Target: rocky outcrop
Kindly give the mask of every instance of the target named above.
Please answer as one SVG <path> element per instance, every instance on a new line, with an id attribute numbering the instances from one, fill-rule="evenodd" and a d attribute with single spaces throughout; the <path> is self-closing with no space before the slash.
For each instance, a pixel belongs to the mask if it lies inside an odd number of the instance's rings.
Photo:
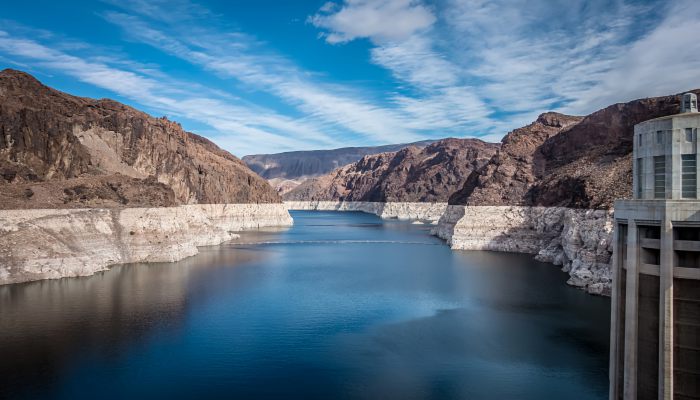
<path id="1" fill-rule="evenodd" d="M 469 176 L 464 185 L 451 196 L 449 200 L 450 204 L 483 205 L 522 205 L 531 203 L 528 194 L 530 189 L 542 173 L 545 161 L 538 149 L 548 139 L 557 135 L 564 130 L 581 121 L 581 117 L 570 116 L 552 112 L 541 114 L 532 124 L 514 130 L 506 135 L 502 140 L 500 149 L 488 162 Z"/>
<path id="2" fill-rule="evenodd" d="M 287 208 L 291 210 L 339 211 L 359 211 L 374 214 L 384 219 L 394 219 L 418 221 L 425 223 L 437 223 L 447 208 L 447 203 L 401 202 L 390 202 L 386 203 L 378 202 L 356 202 L 334 201 L 284 201 Z"/>
<path id="3" fill-rule="evenodd" d="M 631 161 L 633 133 L 634 125 L 646 120 L 679 112 L 680 95 L 641 99 L 610 106 L 584 117 L 573 117 L 555 113 L 545 113 L 530 125 L 514 130 L 503 138 L 500 151 L 482 168 L 477 170 L 468 177 L 464 186 L 449 199 L 450 204 L 477 206 L 490 205 L 517 205 L 567 207 L 591 209 L 611 209 L 615 200 L 630 197 L 632 184 Z"/>
<path id="4" fill-rule="evenodd" d="M 629 102 L 612 105 L 587 116 L 579 123 L 558 135 L 546 141 L 539 150 L 545 163 L 542 177 L 531 190 L 532 205 L 561 206 L 596 209 L 612 209 L 615 200 L 630 198 L 632 193 L 632 160 L 634 125 L 650 119 L 679 113 L 681 94 L 668 96 L 640 99 Z M 693 92 L 700 94 L 700 89 Z"/>
<path id="5" fill-rule="evenodd" d="M 561 207 L 492 206 L 460 206 L 450 205 L 432 232 L 447 241 L 453 249 L 466 250 L 488 250 L 536 254 L 536 259 L 560 265 L 570 274 L 569 284 L 582 288 L 591 293 L 609 295 L 611 275 L 609 266 L 612 249 L 612 212 L 573 209 Z"/>
<path id="6" fill-rule="evenodd" d="M 388 152 L 394 152 L 409 146 L 422 148 L 434 142 L 432 139 L 418 142 L 403 144 L 397 144 L 369 147 L 350 147 L 326 150 L 298 151 L 270 154 L 247 155 L 241 159 L 254 171 L 261 176 L 269 180 L 278 178 L 294 181 L 302 181 L 306 179 L 327 174 L 338 168 L 360 160 L 364 156 Z"/>
<path id="7" fill-rule="evenodd" d="M 5 209 L 7 204 L 17 204 L 21 207 L 73 207 L 130 206 L 138 199 L 156 199 L 158 205 L 221 203 L 272 203 L 282 201 L 266 181 L 249 170 L 243 162 L 205 138 L 184 131 L 180 125 L 165 118 L 156 118 L 112 100 L 99 100 L 77 97 L 48 88 L 26 73 L 5 69 L 0 74 L 0 194 L 13 201 L 2 202 Z M 61 191 L 62 184 L 68 190 L 83 184 L 82 194 L 41 197 L 43 191 Z M 24 185 L 20 193 L 27 193 L 27 202 L 18 201 L 14 185 Z M 118 183 L 121 188 L 110 189 L 110 183 Z M 90 182 L 78 182 L 79 177 Z M 139 191 L 138 195 L 128 196 Z"/>
<path id="8" fill-rule="evenodd" d="M 0 284 L 16 283 L 35 280 L 90 275 L 116 264 L 142 262 L 172 262 L 196 254 L 198 246 L 216 245 L 237 238 L 236 232 L 264 227 L 284 227 L 292 225 L 292 220 L 284 204 L 210 204 L 155 208 L 18 210 L 0 210 Z"/>
<path id="9" fill-rule="evenodd" d="M 397 152 L 380 154 L 364 157 L 359 161 L 338 169 L 327 175 L 304 182 L 296 188 L 284 195 L 284 199 L 290 201 L 359 201 L 382 202 L 446 202 L 452 193 L 462 186 L 471 172 L 482 167 L 498 149 L 498 145 L 484 142 L 477 139 L 443 139 L 424 148 L 408 147 Z"/>

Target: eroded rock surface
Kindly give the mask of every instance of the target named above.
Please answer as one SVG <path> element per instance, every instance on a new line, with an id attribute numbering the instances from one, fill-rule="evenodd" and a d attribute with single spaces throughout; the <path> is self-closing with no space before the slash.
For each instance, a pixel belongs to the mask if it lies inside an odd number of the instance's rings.
<path id="1" fill-rule="evenodd" d="M 365 202 L 343 201 L 284 201 L 287 208 L 291 210 L 345 211 L 359 211 L 374 214 L 385 219 L 396 219 L 416 221 L 427 223 L 437 223 L 441 218 L 447 207 L 447 202 L 436 203 L 418 202 Z"/>
<path id="2" fill-rule="evenodd" d="M 611 275 L 609 265 L 612 253 L 612 212 L 605 210 L 588 210 L 559 207 L 497 206 L 460 206 L 450 205 L 446 210 L 433 233 L 447 241 L 453 249 L 464 250 L 489 250 L 535 254 L 538 260 L 560 265 L 570 276 L 568 283 L 586 290 L 590 293 L 609 295 Z"/>
<path id="3" fill-rule="evenodd" d="M 236 232 L 264 227 L 291 227 L 292 220 L 284 204 L 203 204 L 172 207 L 146 208 L 0 210 L 0 284 L 16 283 L 35 280 L 90 275 L 116 264 L 143 262 L 172 262 L 198 253 L 198 246 L 216 245 L 237 238 Z"/>
<path id="4" fill-rule="evenodd" d="M 85 207 L 147 205 L 170 205 L 204 203 L 270 203 L 282 201 L 266 181 L 250 171 L 242 161 L 203 137 L 184 131 L 180 125 L 165 118 L 156 118 L 112 100 L 97 100 L 73 96 L 47 87 L 26 73 L 13 70 L 0 71 L 0 188 L 1 208 L 36 208 L 81 206 Z M 82 193 L 54 198 L 41 196 L 41 191 L 60 191 L 62 187 L 70 190 L 83 184 Z M 22 185 L 22 193 L 32 191 L 39 195 L 27 197 L 19 202 L 14 185 Z M 109 191 L 110 182 L 121 187 Z M 151 197 L 154 204 L 144 204 Z M 81 177 L 88 181 L 73 181 Z"/>
<path id="5" fill-rule="evenodd" d="M 530 125 L 514 130 L 504 137 L 500 150 L 485 166 L 477 170 L 468 177 L 463 188 L 455 193 L 449 200 L 450 204 L 471 205 L 512 205 L 545 206 L 597 209 L 611 209 L 615 199 L 630 198 L 632 181 L 631 160 L 634 125 L 646 120 L 679 112 L 680 95 L 641 99 L 609 106 L 584 117 L 575 117 L 554 113 L 544 113 Z"/>

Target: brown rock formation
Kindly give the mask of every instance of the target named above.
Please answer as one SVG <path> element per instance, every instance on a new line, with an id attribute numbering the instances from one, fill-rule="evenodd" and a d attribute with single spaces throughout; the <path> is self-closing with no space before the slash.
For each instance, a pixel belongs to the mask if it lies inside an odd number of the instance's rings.
<path id="1" fill-rule="evenodd" d="M 503 139 L 501 149 L 486 166 L 470 175 L 462 189 L 450 198 L 450 204 L 485 205 L 526 205 L 559 206 L 578 208 L 610 209 L 615 199 L 630 198 L 632 181 L 631 161 L 633 130 L 635 124 L 650 119 L 679 112 L 680 94 L 662 97 L 642 99 L 610 106 L 582 118 L 552 113 L 542 114 L 533 124 L 514 130 Z"/>
<path id="2" fill-rule="evenodd" d="M 540 181 L 532 188 L 531 195 L 534 204 L 548 206 L 564 205 L 570 207 L 603 209 L 612 208 L 615 199 L 631 198 L 632 192 L 632 160 L 634 125 L 649 119 L 679 113 L 680 95 L 675 95 L 635 100 L 630 102 L 612 105 L 587 116 L 579 123 L 544 143 L 539 150 L 546 162 L 544 166 L 545 171 Z"/>
<path id="3" fill-rule="evenodd" d="M 237 158 L 203 137 L 184 131 L 180 125 L 165 118 L 156 118 L 112 100 L 97 100 L 77 97 L 48 88 L 28 74 L 8 69 L 0 72 L 0 200 L 0 208 L 25 208 L 54 207 L 139 205 L 154 206 L 200 203 L 259 203 L 278 202 L 279 197 L 264 180 L 253 173 Z"/>
<path id="4" fill-rule="evenodd" d="M 473 170 L 480 168 L 494 155 L 499 145 L 484 142 L 476 139 L 450 139 L 441 140 L 424 148 L 408 147 L 396 152 L 384 153 L 364 157 L 359 161 L 340 168 L 327 175 L 306 181 L 284 196 L 285 200 L 327 200 L 372 201 L 434 202 L 447 201 L 450 194 L 463 185 L 465 180 Z"/>
<path id="5" fill-rule="evenodd" d="M 557 135 L 563 130 L 580 121 L 580 117 L 569 116 L 557 113 L 549 112 L 540 115 L 536 121 L 527 126 L 516 129 L 504 136 L 500 149 L 487 164 L 470 175 L 462 188 L 450 197 L 450 204 L 487 205 L 522 205 L 528 203 L 527 195 L 529 190 L 542 173 L 545 161 L 538 149 L 546 140 Z"/>

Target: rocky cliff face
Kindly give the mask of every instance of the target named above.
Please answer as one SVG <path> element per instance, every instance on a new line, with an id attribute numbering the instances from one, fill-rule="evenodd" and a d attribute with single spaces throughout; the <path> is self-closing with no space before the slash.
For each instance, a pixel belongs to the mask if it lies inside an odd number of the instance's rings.
<path id="1" fill-rule="evenodd" d="M 482 167 L 496 152 L 498 145 L 484 142 L 476 139 L 443 139 L 424 148 L 408 147 L 396 152 L 366 156 L 354 163 L 340 168 L 327 175 L 307 181 L 285 195 L 285 200 L 331 200 L 393 202 L 445 202 L 457 188 L 461 187 L 471 172 Z"/>
<path id="2" fill-rule="evenodd" d="M 532 203 L 536 205 L 599 209 L 611 209 L 616 199 L 630 198 L 632 194 L 632 160 L 634 125 L 649 119 L 679 113 L 681 94 L 643 99 L 612 105 L 587 116 L 579 123 L 558 135 L 549 139 L 538 149 L 544 160 L 544 172 L 541 178 L 531 190 Z M 700 94 L 700 89 L 693 92 Z"/>
<path id="3" fill-rule="evenodd" d="M 460 206 L 450 205 L 446 209 L 433 233 L 447 241 L 453 249 L 464 250 L 490 250 L 534 254 L 538 260 L 560 265 L 570 274 L 569 284 L 583 289 L 593 294 L 610 295 L 611 272 L 609 266 L 612 250 L 612 235 L 613 225 L 612 212 L 603 210 L 584 210 L 559 207 L 499 206 Z"/>
<path id="4" fill-rule="evenodd" d="M 163 118 L 155 118 L 112 100 L 96 100 L 72 96 L 46 87 L 28 74 L 12 70 L 0 71 L 0 196 L 2 208 L 32 208 L 89 206 L 164 205 L 203 203 L 260 203 L 279 202 L 280 198 L 263 179 L 251 172 L 243 162 L 205 138 L 184 131 L 179 124 Z"/>
<path id="5" fill-rule="evenodd" d="M 409 146 L 422 148 L 434 142 L 430 140 L 404 144 L 397 144 L 369 147 L 351 147 L 326 150 L 301 151 L 287 152 L 275 154 L 263 154 L 243 156 L 242 160 L 254 171 L 266 179 L 282 179 L 290 181 L 302 181 L 308 178 L 324 175 L 338 168 L 360 160 L 364 156 L 388 152 L 393 152 Z"/>
<path id="6" fill-rule="evenodd" d="M 199 246 L 216 245 L 238 237 L 236 232 L 263 227 L 284 227 L 292 225 L 292 220 L 284 204 L 200 204 L 173 207 L 143 208 L 81 209 L 0 210 L 0 285 L 44 279 L 91 275 L 115 264 L 143 262 L 172 262 L 197 254 Z"/>
<path id="7" fill-rule="evenodd" d="M 537 120 L 527 126 L 516 129 L 506 135 L 502 141 L 500 150 L 483 167 L 476 170 L 469 176 L 463 187 L 451 196 L 450 204 L 487 205 L 516 205 L 528 203 L 528 191 L 543 172 L 543 168 L 546 162 L 538 150 L 546 140 L 557 135 L 564 130 L 581 121 L 582 118 L 550 112 L 540 115 Z"/>
<path id="8" fill-rule="evenodd" d="M 534 205 L 597 209 L 611 209 L 615 199 L 630 198 L 632 181 L 631 164 L 633 126 L 645 120 L 679 112 L 680 95 L 662 97 L 642 99 L 610 106 L 585 117 L 572 117 L 554 113 L 542 114 L 532 125 L 512 131 L 503 139 L 501 149 L 484 167 L 474 172 L 467 180 L 463 188 L 450 198 L 450 204 L 483 205 Z"/>

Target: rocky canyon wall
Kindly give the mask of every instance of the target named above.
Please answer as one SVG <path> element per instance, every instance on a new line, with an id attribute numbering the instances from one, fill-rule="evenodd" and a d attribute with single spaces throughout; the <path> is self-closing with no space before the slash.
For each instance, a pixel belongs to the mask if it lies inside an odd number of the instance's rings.
<path id="1" fill-rule="evenodd" d="M 613 220 L 613 211 L 576 209 L 561 207 L 493 206 L 465 206 L 449 205 L 443 215 L 433 233 L 447 241 L 451 248 L 461 250 L 489 250 L 535 254 L 537 260 L 560 265 L 570 274 L 569 284 L 583 289 L 593 294 L 609 295 L 611 276 L 610 264 L 612 252 Z"/>
<path id="2" fill-rule="evenodd" d="M 112 265 L 139 262 L 172 262 L 197 254 L 199 246 L 215 245 L 237 238 L 236 232 L 265 227 L 287 227 L 292 225 L 292 220 L 284 204 L 201 204 L 153 208 L 0 210 L 0 284 L 6 284 L 37 280 L 91 275 Z"/>

